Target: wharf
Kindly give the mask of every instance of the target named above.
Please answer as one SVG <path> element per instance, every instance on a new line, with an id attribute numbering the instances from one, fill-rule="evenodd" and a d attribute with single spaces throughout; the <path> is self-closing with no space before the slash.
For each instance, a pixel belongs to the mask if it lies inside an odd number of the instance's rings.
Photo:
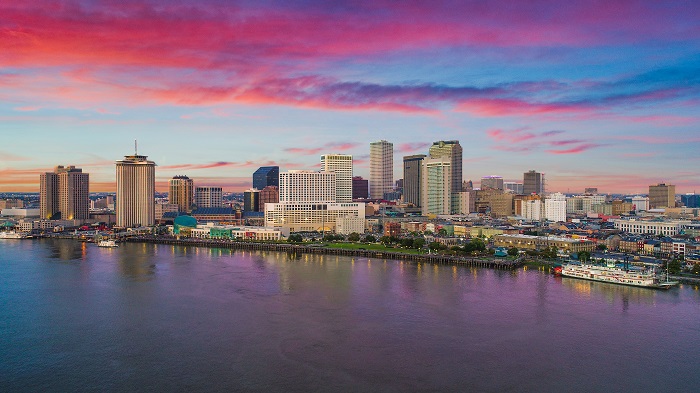
<path id="1" fill-rule="evenodd" d="M 173 239 L 149 237 L 131 237 L 123 240 L 129 242 L 162 244 L 184 246 L 236 249 L 247 250 L 273 251 L 293 253 L 352 256 L 359 257 L 388 259 L 444 265 L 451 265 L 490 268 L 500 270 L 513 270 L 523 265 L 522 259 L 510 260 L 503 260 L 492 258 L 486 259 L 434 254 L 409 254 L 398 252 L 392 252 L 369 250 L 353 250 L 329 248 L 310 245 L 229 241 L 202 239 Z"/>

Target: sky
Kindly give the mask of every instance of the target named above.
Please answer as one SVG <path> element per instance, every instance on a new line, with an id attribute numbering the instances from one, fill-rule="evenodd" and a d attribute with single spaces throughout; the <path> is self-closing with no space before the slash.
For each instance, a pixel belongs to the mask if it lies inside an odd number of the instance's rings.
<path id="1" fill-rule="evenodd" d="M 320 1 L 140 0 L 76 1 L 26 0 L 0 3 L 0 192 L 39 191 L 39 174 L 59 165 L 74 165 L 89 173 L 91 192 L 116 191 L 114 162 L 133 153 L 136 139 L 139 153 L 156 162 L 157 189 L 167 191 L 167 179 L 186 174 L 198 185 L 219 185 L 234 193 L 252 187 L 252 174 L 258 166 L 279 165 L 281 170 L 320 169 L 320 154 L 341 153 L 354 155 L 354 174 L 368 178 L 369 143 L 383 139 L 394 143 L 394 178 L 402 178 L 402 156 L 427 153 L 430 143 L 441 140 L 459 140 L 464 149 L 464 178 L 478 185 L 481 176 L 500 175 L 507 181 L 522 181 L 523 173 L 532 169 L 546 174 L 548 191 L 583 192 L 584 187 L 597 187 L 602 193 L 647 193 L 649 184 L 674 183 L 679 194 L 700 190 L 700 1 L 437 1 Z"/>

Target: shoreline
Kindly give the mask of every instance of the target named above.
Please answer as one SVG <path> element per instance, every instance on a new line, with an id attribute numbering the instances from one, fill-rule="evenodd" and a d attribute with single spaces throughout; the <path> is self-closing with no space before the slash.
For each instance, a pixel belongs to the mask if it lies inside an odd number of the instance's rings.
<path id="1" fill-rule="evenodd" d="M 447 265 L 481 267 L 499 270 L 513 270 L 524 265 L 523 259 L 511 260 L 500 260 L 493 258 L 489 259 L 431 254 L 412 254 L 397 252 L 376 251 L 372 250 L 340 249 L 307 245 L 276 243 L 234 242 L 209 239 L 174 239 L 131 237 L 123 240 L 132 243 L 145 243 L 215 248 L 222 248 L 248 250 L 273 251 L 295 253 L 352 256 L 359 257 L 401 260 L 418 263 L 420 262 Z"/>

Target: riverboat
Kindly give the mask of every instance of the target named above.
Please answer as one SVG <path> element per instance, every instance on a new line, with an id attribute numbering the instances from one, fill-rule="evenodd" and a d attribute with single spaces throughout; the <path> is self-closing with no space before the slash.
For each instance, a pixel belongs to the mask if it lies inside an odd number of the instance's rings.
<path id="1" fill-rule="evenodd" d="M 2 231 L 4 232 L 0 232 L 0 239 L 24 239 L 28 237 L 29 236 L 25 233 L 21 232 L 9 231 Z"/>
<path id="2" fill-rule="evenodd" d="M 620 266 L 613 263 L 609 263 L 605 265 L 601 265 L 586 263 L 569 262 L 555 268 L 554 273 L 560 276 L 632 286 L 660 289 L 668 289 L 678 284 L 678 282 L 664 281 L 661 279 L 654 269 L 624 266 Z"/>
<path id="3" fill-rule="evenodd" d="M 115 240 L 109 239 L 105 239 L 107 240 L 102 240 L 97 243 L 97 246 L 100 247 L 104 247 L 111 248 L 118 247 L 118 245 Z"/>

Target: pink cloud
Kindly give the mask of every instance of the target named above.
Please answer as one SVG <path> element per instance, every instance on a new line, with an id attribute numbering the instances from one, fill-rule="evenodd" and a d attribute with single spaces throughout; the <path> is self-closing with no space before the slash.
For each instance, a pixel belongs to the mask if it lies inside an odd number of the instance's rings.
<path id="1" fill-rule="evenodd" d="M 415 142 L 411 143 L 402 143 L 398 144 L 396 151 L 400 153 L 409 153 L 427 149 L 429 145 L 429 143 L 421 142 Z"/>
<path id="2" fill-rule="evenodd" d="M 353 142 L 331 142 L 319 147 L 292 147 L 284 149 L 284 151 L 290 153 L 300 155 L 317 155 L 323 153 L 327 153 L 331 154 L 335 152 L 342 152 L 350 150 L 357 148 L 361 144 Z"/>
<path id="3" fill-rule="evenodd" d="M 553 154 L 578 154 L 586 151 L 592 149 L 603 146 L 604 145 L 592 143 L 584 143 L 569 149 L 559 150 L 546 150 L 546 152 Z"/>

